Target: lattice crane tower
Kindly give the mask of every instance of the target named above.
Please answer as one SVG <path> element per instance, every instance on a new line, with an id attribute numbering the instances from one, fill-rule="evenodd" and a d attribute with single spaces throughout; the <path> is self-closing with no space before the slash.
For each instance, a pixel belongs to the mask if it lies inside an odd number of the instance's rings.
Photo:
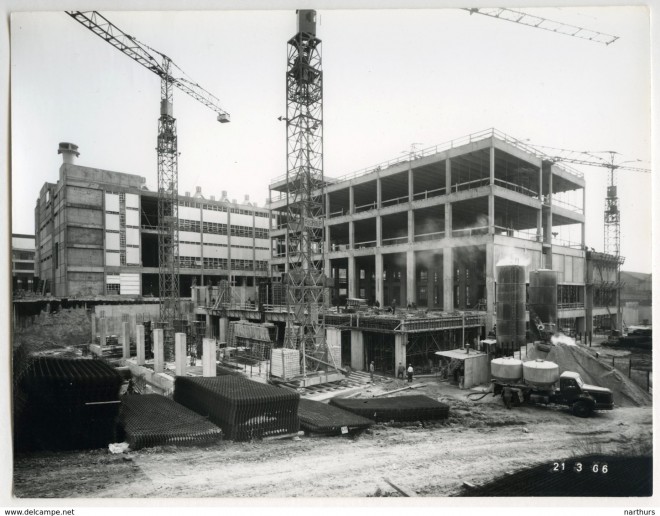
<path id="1" fill-rule="evenodd" d="M 179 261 L 178 245 L 179 241 L 178 208 L 178 149 L 176 121 L 173 115 L 173 88 L 178 88 L 196 100 L 217 113 L 217 120 L 222 123 L 230 122 L 229 114 L 220 107 L 217 98 L 197 84 L 181 76 L 174 76 L 173 71 L 174 67 L 182 71 L 170 58 L 125 33 L 96 11 L 67 11 L 68 15 L 126 55 L 160 77 L 160 116 L 158 120 L 157 153 L 158 175 L 158 224 L 160 324 L 165 329 L 165 358 L 169 360 L 173 357 L 174 347 L 174 321 L 180 318 Z"/>
<path id="2" fill-rule="evenodd" d="M 316 12 L 312 10 L 298 10 L 298 32 L 288 43 L 286 81 L 287 176 L 286 239 L 286 253 L 287 257 L 285 274 L 288 313 L 285 347 L 300 349 L 303 375 L 309 370 L 316 370 L 321 362 L 333 361 L 327 352 L 323 314 L 323 301 L 325 286 L 323 266 L 324 205 L 322 196 L 323 182 L 323 79 L 321 63 L 321 40 L 316 37 Z"/>

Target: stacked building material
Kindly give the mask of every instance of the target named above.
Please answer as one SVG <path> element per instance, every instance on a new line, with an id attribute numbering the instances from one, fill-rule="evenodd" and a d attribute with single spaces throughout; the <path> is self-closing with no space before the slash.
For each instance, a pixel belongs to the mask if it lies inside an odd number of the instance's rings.
<path id="1" fill-rule="evenodd" d="M 219 377 L 176 377 L 175 381 L 174 400 L 203 416 L 222 428 L 224 435 L 231 440 L 242 441 L 269 436 L 297 432 L 299 428 L 298 410 L 299 394 L 291 390 L 278 388 L 271 385 L 256 382 L 240 377 L 227 375 Z"/>
<path id="2" fill-rule="evenodd" d="M 300 353 L 297 349 L 281 348 L 273 349 L 271 353 L 271 375 L 280 378 L 286 379 L 301 375 L 302 374 Z"/>
<path id="3" fill-rule="evenodd" d="M 449 412 L 449 406 L 423 395 L 412 395 L 399 397 L 383 398 L 353 399 L 331 398 L 330 404 L 361 416 L 366 417 L 378 422 L 389 421 L 425 421 L 447 419 Z"/>
<path id="4" fill-rule="evenodd" d="M 145 447 L 172 444 L 180 445 L 185 444 L 196 444 L 216 442 L 222 439 L 222 430 L 204 417 L 166 397 L 155 394 L 124 396 L 122 402 L 119 414 L 119 420 L 124 432 L 125 440 L 133 450 Z"/>
<path id="5" fill-rule="evenodd" d="M 154 358 L 153 352 L 152 329 L 152 321 L 143 321 L 144 328 L 145 344 L 145 359 L 149 360 Z"/>
<path id="6" fill-rule="evenodd" d="M 26 433 L 26 439 L 22 441 L 26 449 L 79 449 L 103 447 L 116 440 L 116 422 L 119 406 L 119 393 L 122 382 L 120 374 L 103 360 L 74 359 L 40 357 L 34 360 L 21 382 L 21 387 L 26 399 L 26 408 L 23 412 L 22 421 L 25 427 L 17 430 Z"/>
<path id="7" fill-rule="evenodd" d="M 242 349 L 238 356 L 243 360 L 249 362 L 263 361 L 270 359 L 270 353 L 272 346 L 271 336 L 273 324 L 259 324 L 241 320 L 242 321 L 231 322 L 229 326 L 228 337 L 229 346 Z"/>
<path id="8" fill-rule="evenodd" d="M 348 433 L 367 428 L 375 423 L 372 420 L 339 408 L 321 402 L 305 399 L 301 399 L 299 404 L 298 413 L 301 428 L 309 432 L 329 434 L 335 434 Z"/>

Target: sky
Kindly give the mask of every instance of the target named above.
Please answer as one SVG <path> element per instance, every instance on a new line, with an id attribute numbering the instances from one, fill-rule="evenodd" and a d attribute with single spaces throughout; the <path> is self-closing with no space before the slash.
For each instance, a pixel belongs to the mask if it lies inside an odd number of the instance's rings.
<path id="1" fill-rule="evenodd" d="M 620 161 L 641 160 L 630 165 L 650 168 L 651 92 L 649 14 L 645 7 L 526 8 L 525 12 L 621 37 L 608 46 L 453 9 L 343 10 L 318 9 L 317 34 L 322 41 L 324 81 L 324 174 L 336 177 L 404 154 L 416 143 L 420 149 L 492 127 L 531 144 L 583 151 L 617 150 Z M 16 13 L 11 18 L 11 78 L 12 232 L 34 233 L 33 210 L 40 185 L 57 180 L 61 157 L 56 154 L 59 141 L 79 144 L 78 164 L 146 176 L 148 188 L 156 189 L 156 140 L 159 111 L 159 79 L 62 12 Z M 213 112 L 176 89 L 174 107 L 179 136 L 179 191 L 193 191 L 200 185 L 204 194 L 220 196 L 222 189 L 239 201 L 246 195 L 263 207 L 270 179 L 285 173 L 286 125 L 276 119 L 285 114 L 285 77 L 287 42 L 297 31 L 295 10 L 274 11 L 101 12 L 120 29 L 170 57 L 188 76 L 219 98 L 221 106 L 232 115 L 230 124 L 218 124 Z M 621 214 L 622 255 L 627 258 L 623 269 L 651 273 L 651 174 L 619 171 L 618 178 Z M 574 165 L 586 178 L 586 245 L 603 251 L 603 211 L 608 173 L 605 168 Z"/>

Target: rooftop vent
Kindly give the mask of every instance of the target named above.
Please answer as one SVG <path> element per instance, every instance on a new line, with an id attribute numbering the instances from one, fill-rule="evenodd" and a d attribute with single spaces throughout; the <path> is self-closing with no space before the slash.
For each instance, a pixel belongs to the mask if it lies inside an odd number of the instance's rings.
<path id="1" fill-rule="evenodd" d="M 76 144 L 65 142 L 59 142 L 58 154 L 62 154 L 63 158 L 63 163 L 68 164 L 73 164 L 76 158 L 79 156 L 78 147 Z"/>

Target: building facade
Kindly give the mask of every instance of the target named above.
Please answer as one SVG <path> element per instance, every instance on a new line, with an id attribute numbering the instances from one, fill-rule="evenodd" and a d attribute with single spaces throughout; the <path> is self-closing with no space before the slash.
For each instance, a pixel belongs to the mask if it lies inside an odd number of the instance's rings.
<path id="1" fill-rule="evenodd" d="M 35 236 L 23 234 L 12 234 L 12 285 L 14 294 L 24 291 L 32 291 L 36 288 L 35 277 Z"/>
<path id="2" fill-rule="evenodd" d="M 384 306 L 395 303 L 399 306 L 413 305 L 439 311 L 480 310 L 487 312 L 487 330 L 495 324 L 496 269 L 498 264 L 517 263 L 527 266 L 526 270 L 551 269 L 558 272 L 559 327 L 586 332 L 586 256 L 584 223 L 585 182 L 582 173 L 545 160 L 530 146 L 495 130 L 489 130 L 399 158 L 337 179 L 326 178 L 323 194 L 326 213 L 324 255 L 326 274 L 334 280 L 333 299 L 337 303 L 342 297 L 366 299 Z M 287 183 L 284 176 L 270 182 L 269 205 L 272 211 L 271 246 L 271 268 L 274 276 L 281 275 L 285 267 Z"/>
<path id="3" fill-rule="evenodd" d="M 158 296 L 158 194 L 145 188 L 145 177 L 77 165 L 74 160 L 78 156 L 77 145 L 62 143 L 59 150 L 64 159 L 59 171 L 59 181 L 42 185 L 35 209 L 36 249 L 36 269 L 40 280 L 46 282 L 44 290 L 55 296 L 116 295 L 141 296 Z M 255 291 L 258 279 L 268 275 L 269 243 L 269 211 L 249 203 L 247 199 L 243 204 L 228 200 L 225 191 L 218 201 L 213 196 L 205 198 L 198 186 L 196 194 L 179 196 L 179 256 L 181 297 L 189 297 L 191 285 L 217 284 L 221 280 L 227 280 L 233 285 L 240 287 L 246 296 Z"/>

